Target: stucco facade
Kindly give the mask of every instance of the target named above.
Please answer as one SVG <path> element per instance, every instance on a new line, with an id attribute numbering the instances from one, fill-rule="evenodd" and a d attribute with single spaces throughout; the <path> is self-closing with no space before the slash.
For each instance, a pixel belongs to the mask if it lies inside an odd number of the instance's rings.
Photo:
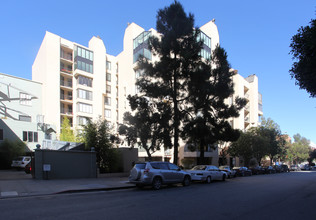
<path id="1" fill-rule="evenodd" d="M 44 139 L 54 138 L 54 128 L 49 125 L 50 130 L 45 133 L 48 130 L 43 129 L 41 122 L 43 118 L 42 109 L 42 93 L 41 91 L 42 87 L 41 83 L 0 73 L 0 115 L 0 130 L 1 134 L 0 142 L 6 139 L 12 141 L 21 140 L 27 145 L 30 150 L 34 150 L 37 144 L 41 144 Z"/>
<path id="2" fill-rule="evenodd" d="M 43 98 L 41 111 L 45 118 L 45 122 L 55 124 L 57 133 L 59 134 L 63 117 L 68 117 L 74 129 L 80 129 L 81 125 L 85 124 L 88 117 L 94 121 L 100 118 L 105 119 L 111 123 L 113 132 L 117 132 L 117 126 L 123 122 L 123 114 L 130 109 L 127 96 L 139 93 L 135 84 L 139 72 L 136 59 L 139 53 L 146 56 L 154 62 L 159 58 L 153 56 L 145 45 L 149 35 L 159 36 L 156 30 L 152 29 L 147 30 L 132 22 L 126 27 L 123 42 L 123 50 L 117 57 L 107 54 L 105 45 L 100 37 L 92 37 L 87 47 L 65 39 L 47 31 L 32 68 L 32 79 L 42 84 L 41 90 Z M 258 91 L 258 78 L 254 75 L 244 78 L 238 74 L 233 77 L 235 93 L 231 100 L 236 96 L 245 97 L 248 101 L 247 105 L 240 113 L 239 117 L 231 120 L 232 127 L 242 130 L 258 125 L 258 116 L 262 116 L 262 98 Z M 201 56 L 209 57 L 219 42 L 219 35 L 215 20 L 213 20 L 200 27 L 202 40 L 204 44 Z M 172 149 L 162 149 L 153 154 L 154 159 L 173 161 Z M 185 158 L 196 158 L 199 153 L 186 150 L 184 142 L 180 142 L 179 161 Z M 218 150 L 208 150 L 205 155 L 213 165 L 218 165 Z M 147 156 L 144 150 L 139 149 L 139 157 L 144 160 Z"/>

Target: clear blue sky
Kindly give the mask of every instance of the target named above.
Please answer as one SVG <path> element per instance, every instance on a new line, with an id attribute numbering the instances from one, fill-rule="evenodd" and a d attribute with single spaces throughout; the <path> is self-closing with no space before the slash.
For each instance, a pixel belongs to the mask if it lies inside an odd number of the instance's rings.
<path id="1" fill-rule="evenodd" d="M 217 1 L 203 0 L 180 0 L 186 12 L 195 14 L 196 26 L 202 26 L 215 17 L 218 28 L 221 46 L 226 49 L 232 68 L 237 69 L 242 76 L 246 77 L 255 73 L 259 78 L 259 91 L 263 96 L 263 110 L 265 118 L 269 117 L 279 124 L 282 132 L 292 136 L 297 133 L 316 143 L 316 99 L 309 98 L 307 92 L 298 89 L 288 72 L 293 62 L 289 53 L 290 38 L 297 33 L 298 27 L 308 25 L 310 20 L 315 18 L 316 6 L 315 0 L 267 0 L 263 1 L 245 0 L 240 1 L 232 0 Z M 156 26 L 156 18 L 157 10 L 169 5 L 173 0 L 154 0 L 114 1 L 94 0 L 86 1 L 34 0 L 28 1 L 8 0 L 0 2 L 1 15 L 0 24 L 0 72 L 24 78 L 31 79 L 31 68 L 46 31 L 49 31 L 69 40 L 87 46 L 91 37 L 99 35 L 103 39 L 108 54 L 117 55 L 122 51 L 124 32 L 128 22 L 134 22 L 147 30 Z"/>

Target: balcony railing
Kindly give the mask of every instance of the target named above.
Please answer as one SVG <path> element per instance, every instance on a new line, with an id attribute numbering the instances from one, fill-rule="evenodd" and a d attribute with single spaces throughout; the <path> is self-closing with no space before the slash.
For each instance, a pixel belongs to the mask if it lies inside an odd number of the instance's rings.
<path id="1" fill-rule="evenodd" d="M 60 113 L 62 114 L 71 115 L 73 114 L 73 111 L 69 109 L 68 110 L 66 109 L 61 109 Z"/>
<path id="2" fill-rule="evenodd" d="M 71 102 L 73 97 L 69 95 L 61 94 L 60 95 L 60 99 L 63 100 L 71 100 Z"/>
<path id="3" fill-rule="evenodd" d="M 71 61 L 73 60 L 72 57 L 72 56 L 73 55 L 69 54 L 62 53 L 61 56 L 61 58 Z"/>
<path id="4" fill-rule="evenodd" d="M 72 74 L 73 70 L 72 72 L 72 69 L 65 68 L 61 68 L 60 71 L 65 72 L 69 74 Z"/>
<path id="5" fill-rule="evenodd" d="M 72 81 L 60 80 L 60 85 L 63 86 L 72 88 Z"/>

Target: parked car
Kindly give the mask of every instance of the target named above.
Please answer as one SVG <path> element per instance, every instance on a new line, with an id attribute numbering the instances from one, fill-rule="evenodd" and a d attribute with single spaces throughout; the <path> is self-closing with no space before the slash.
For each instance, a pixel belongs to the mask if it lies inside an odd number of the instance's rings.
<path id="1" fill-rule="evenodd" d="M 272 174 L 276 173 L 276 170 L 271 166 L 265 166 L 263 167 L 265 171 L 265 174 Z"/>
<path id="2" fill-rule="evenodd" d="M 252 171 L 246 167 L 233 167 L 233 170 L 235 170 L 238 177 L 239 176 L 250 176 L 252 175 Z"/>
<path id="3" fill-rule="evenodd" d="M 226 172 L 227 176 L 227 178 L 237 177 L 236 176 L 236 171 L 230 168 L 230 166 L 221 166 L 218 168 L 222 171 Z"/>
<path id="4" fill-rule="evenodd" d="M 146 185 L 150 185 L 156 190 L 160 189 L 162 185 L 167 184 L 182 183 L 184 187 L 190 185 L 191 179 L 191 175 L 188 173 L 180 169 L 177 165 L 167 162 L 139 162 L 141 163 L 136 163 L 130 172 L 129 181 L 131 183 L 136 184 L 137 187 L 141 187 Z"/>
<path id="5" fill-rule="evenodd" d="M 281 173 L 281 169 L 282 171 L 281 166 L 282 165 L 274 165 L 273 168 L 275 169 L 276 173 Z"/>
<path id="6" fill-rule="evenodd" d="M 311 168 L 309 164 L 305 164 L 301 166 L 301 170 L 311 170 Z"/>
<path id="7" fill-rule="evenodd" d="M 264 174 L 265 172 L 264 168 L 260 166 L 255 166 L 257 167 L 251 167 L 249 168 L 252 172 L 253 175 Z"/>
<path id="8" fill-rule="evenodd" d="M 198 166 L 194 166 L 191 170 L 187 170 L 187 172 L 191 174 L 191 180 L 194 181 L 203 181 L 207 183 L 209 183 L 214 180 L 220 180 L 225 181 L 226 177 L 227 179 L 227 174 L 225 171 L 221 171 L 218 167 L 211 165 L 196 165 Z"/>
<path id="9" fill-rule="evenodd" d="M 301 170 L 299 166 L 297 165 L 291 165 L 290 167 L 290 171 L 300 171 Z"/>
<path id="10" fill-rule="evenodd" d="M 281 164 L 281 172 L 290 172 L 290 170 L 288 166 L 288 165 L 283 164 L 282 166 Z"/>
<path id="11" fill-rule="evenodd" d="M 31 161 L 31 157 L 29 156 L 20 156 L 12 160 L 11 168 L 12 167 L 13 168 L 19 169 L 17 170 L 24 169 L 27 164 Z"/>
<path id="12" fill-rule="evenodd" d="M 25 167 L 24 169 L 25 173 L 30 174 L 32 169 L 31 164 L 31 160 Z"/>

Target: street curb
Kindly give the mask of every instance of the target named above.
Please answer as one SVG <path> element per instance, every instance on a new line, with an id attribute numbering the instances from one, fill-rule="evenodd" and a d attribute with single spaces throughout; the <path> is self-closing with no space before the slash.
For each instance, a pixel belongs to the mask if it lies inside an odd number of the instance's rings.
<path id="1" fill-rule="evenodd" d="M 86 192 L 103 191 L 110 191 L 114 190 L 127 189 L 136 188 L 136 186 L 124 186 L 120 187 L 115 187 L 99 188 L 85 189 L 69 190 L 62 191 L 54 193 L 51 194 L 60 194 L 75 193 Z"/>

